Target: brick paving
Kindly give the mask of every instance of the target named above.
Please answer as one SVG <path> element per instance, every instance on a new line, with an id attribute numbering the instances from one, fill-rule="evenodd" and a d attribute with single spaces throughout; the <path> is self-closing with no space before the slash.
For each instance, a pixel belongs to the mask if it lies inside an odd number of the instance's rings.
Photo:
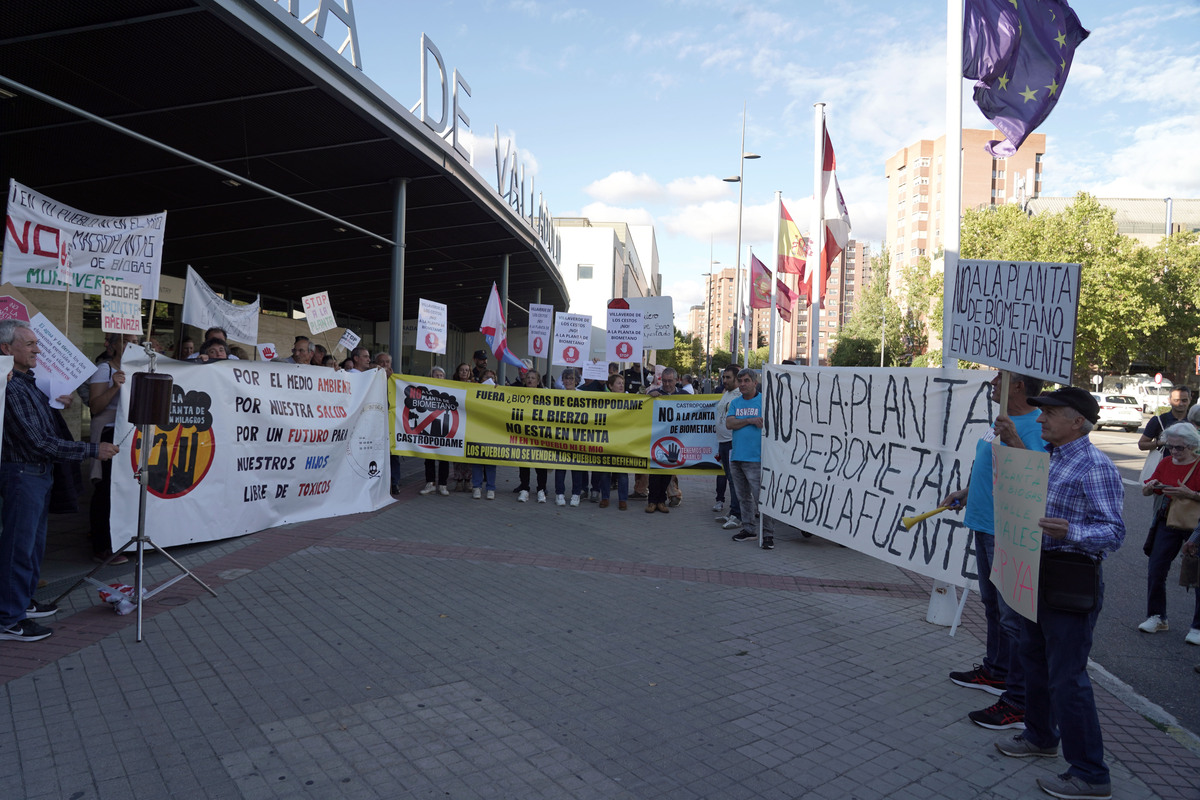
<path id="1" fill-rule="evenodd" d="M 977 728 L 964 715 L 991 702 L 990 695 L 953 686 L 945 674 L 980 660 L 983 624 L 977 601 L 970 601 L 957 637 L 925 621 L 930 581 L 829 543 L 779 529 L 774 552 L 735 542 L 711 520 L 711 480 L 684 479 L 685 502 L 668 516 L 584 504 L 578 509 L 515 503 L 515 470 L 503 470 L 496 502 L 417 495 L 415 483 L 388 509 L 279 528 L 175 554 L 219 593 L 214 599 L 191 581 L 181 581 L 144 605 L 144 642 L 135 642 L 134 616 L 118 617 L 87 588 L 71 593 L 52 625 L 55 635 L 35 644 L 0 642 L 0 781 L 5 797 L 46 798 L 923 798 L 1044 798 L 1033 780 L 1065 770 L 1065 761 L 1005 759 L 991 745 L 1004 734 Z M 1198 756 L 1098 685 L 1096 692 L 1117 798 L 1199 798 Z M 175 569 L 150 556 L 149 583 L 170 578 Z M 105 578 L 131 581 L 128 568 L 113 568 Z M 61 578 L 43 593 L 43 600 L 66 588 Z"/>

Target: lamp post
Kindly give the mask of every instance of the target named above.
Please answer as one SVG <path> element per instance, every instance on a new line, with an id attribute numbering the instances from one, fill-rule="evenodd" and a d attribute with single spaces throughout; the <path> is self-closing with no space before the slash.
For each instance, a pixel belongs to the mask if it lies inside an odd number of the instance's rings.
<path id="1" fill-rule="evenodd" d="M 734 329 L 738 330 L 742 308 L 740 293 L 741 289 L 741 267 L 740 254 L 742 223 L 744 187 L 743 175 L 744 171 L 744 161 L 748 159 L 759 159 L 759 155 L 746 152 L 744 148 L 745 128 L 745 103 L 743 104 L 743 113 L 739 167 L 739 175 L 725 178 L 724 182 L 731 182 L 739 184 L 739 194 L 737 228 L 737 256 L 735 260 L 736 277 L 735 282 L 735 296 Z M 749 319 L 743 327 L 740 338 L 744 344 L 743 349 L 743 367 L 748 366 L 748 352 L 747 331 L 744 329 L 749 327 Z M 733 361 L 737 362 L 737 342 L 731 342 L 733 350 Z"/>

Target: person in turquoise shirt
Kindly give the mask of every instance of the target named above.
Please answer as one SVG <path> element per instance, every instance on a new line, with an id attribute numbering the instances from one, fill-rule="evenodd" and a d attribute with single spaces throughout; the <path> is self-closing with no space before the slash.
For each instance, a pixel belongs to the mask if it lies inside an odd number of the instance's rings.
<path id="1" fill-rule="evenodd" d="M 977 443 L 975 456 L 967 489 L 952 492 L 941 503 L 960 511 L 965 507 L 964 522 L 972 532 L 976 557 L 979 595 L 985 609 L 986 643 L 983 663 L 968 671 L 950 673 L 950 679 L 960 686 L 979 689 L 1000 697 L 992 706 L 968 714 L 969 719 L 983 727 L 995 730 L 1024 729 L 1025 685 L 1019 657 L 1020 615 L 1009 607 L 989 579 L 994 552 L 992 444 L 998 437 L 1005 446 L 1045 451 L 1046 445 L 1038 419 L 1041 412 L 1027 401 L 1041 392 L 1042 380 L 1010 372 L 1010 386 L 1006 413 L 999 415 L 994 426 Z M 999 402 L 1002 372 L 998 372 L 992 383 L 992 402 Z"/>

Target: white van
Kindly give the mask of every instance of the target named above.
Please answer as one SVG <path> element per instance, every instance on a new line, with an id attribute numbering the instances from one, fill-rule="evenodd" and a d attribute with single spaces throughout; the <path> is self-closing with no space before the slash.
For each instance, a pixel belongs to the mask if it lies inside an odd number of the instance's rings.
<path id="1" fill-rule="evenodd" d="M 1127 387 L 1123 393 L 1136 398 L 1140 404 L 1143 412 L 1149 414 L 1157 413 L 1159 407 L 1169 407 L 1169 396 L 1173 386 L 1172 382 L 1164 379 L 1161 386 L 1152 383 L 1140 383 L 1132 387 Z"/>

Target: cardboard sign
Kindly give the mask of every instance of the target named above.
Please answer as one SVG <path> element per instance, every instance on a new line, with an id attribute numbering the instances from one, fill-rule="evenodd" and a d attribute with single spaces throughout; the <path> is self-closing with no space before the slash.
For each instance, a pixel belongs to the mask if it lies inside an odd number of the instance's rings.
<path id="1" fill-rule="evenodd" d="M 994 554 L 989 578 L 1011 608 L 1030 620 L 1037 621 L 1042 533 L 1037 521 L 1045 515 L 1048 478 L 1049 454 L 1045 452 L 1005 447 L 998 442 L 992 443 L 994 525 L 995 529 Z"/>
<path id="2" fill-rule="evenodd" d="M 327 291 L 305 296 L 302 300 L 307 321 L 312 334 L 318 334 L 336 327 L 336 322 L 334 318 Z"/>
<path id="3" fill-rule="evenodd" d="M 603 361 L 598 359 L 593 359 L 585 362 L 582 368 L 582 377 L 583 381 L 589 381 L 593 380 L 606 381 L 608 376 L 607 361 Z"/>
<path id="4" fill-rule="evenodd" d="M 358 346 L 362 338 L 348 328 L 339 339 L 338 346 L 343 348 L 348 352 L 352 352 Z"/>
<path id="5" fill-rule="evenodd" d="M 554 306 L 547 304 L 530 304 L 529 309 L 528 356 L 535 358 L 547 358 L 550 346 L 551 325 L 554 312 Z"/>
<path id="6" fill-rule="evenodd" d="M 608 361 L 627 362 L 640 362 L 643 350 L 644 332 L 643 313 L 639 311 L 608 308 L 607 313 L 607 336 L 606 357 Z"/>
<path id="7" fill-rule="evenodd" d="M 643 312 L 643 345 L 645 349 L 670 350 L 675 348 L 673 308 L 672 298 L 668 296 L 657 297 L 625 298 L 630 310 Z M 639 356 L 633 360 L 641 360 Z"/>
<path id="8" fill-rule="evenodd" d="M 959 260 L 955 274 L 946 276 L 946 291 L 952 293 L 951 315 L 946 327 L 947 356 L 1069 385 L 1072 380 L 1076 319 L 1079 300 L 1080 268 L 1078 264 L 976 260 Z"/>
<path id="9" fill-rule="evenodd" d="M 141 309 L 141 286 L 134 283 L 118 280 L 102 279 L 101 284 L 101 330 L 107 333 L 136 334 L 141 335 L 143 331 Z"/>
<path id="10" fill-rule="evenodd" d="M 446 351 L 447 329 L 447 305 L 421 298 L 419 302 L 419 313 L 416 340 L 416 350 L 444 355 Z"/>
<path id="11" fill-rule="evenodd" d="M 590 358 L 591 315 L 573 314 L 560 312 L 555 314 L 553 365 L 579 367 Z"/>
<path id="12" fill-rule="evenodd" d="M 58 409 L 65 407 L 55 398 L 72 393 L 96 371 L 96 365 L 77 348 L 43 314 L 39 313 L 30 322 L 30 326 L 37 338 L 39 352 L 34 373 L 37 387 L 49 397 L 51 407 Z"/>
<path id="13" fill-rule="evenodd" d="M 278 352 L 274 343 L 262 343 L 257 345 L 258 352 L 261 360 L 268 361 L 272 361 L 276 359 L 278 355 Z"/>

